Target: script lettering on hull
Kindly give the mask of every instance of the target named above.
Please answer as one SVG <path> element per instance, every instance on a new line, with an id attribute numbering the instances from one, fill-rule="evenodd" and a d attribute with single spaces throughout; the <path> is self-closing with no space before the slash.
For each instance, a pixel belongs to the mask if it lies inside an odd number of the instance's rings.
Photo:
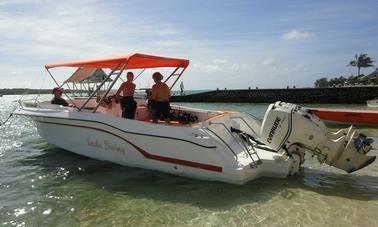
<path id="1" fill-rule="evenodd" d="M 126 153 L 125 149 L 117 144 L 116 144 L 105 139 L 103 139 L 93 138 L 87 137 L 86 141 L 88 146 L 91 147 L 98 149 L 102 149 L 102 150 L 115 152 L 123 154 L 127 154 Z"/>

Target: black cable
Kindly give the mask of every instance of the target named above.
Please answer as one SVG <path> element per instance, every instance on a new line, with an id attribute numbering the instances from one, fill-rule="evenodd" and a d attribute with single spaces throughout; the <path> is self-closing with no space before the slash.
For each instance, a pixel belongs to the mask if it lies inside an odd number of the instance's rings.
<path id="1" fill-rule="evenodd" d="M 0 126 L 4 125 L 13 115 L 13 111 L 4 122 L 0 124 Z"/>
<path id="2" fill-rule="evenodd" d="M 256 139 L 251 135 L 247 133 L 244 131 L 237 129 L 233 127 L 230 128 L 230 129 L 232 133 L 243 134 L 244 134 L 253 141 L 257 143 L 259 145 L 265 145 L 264 143 Z"/>

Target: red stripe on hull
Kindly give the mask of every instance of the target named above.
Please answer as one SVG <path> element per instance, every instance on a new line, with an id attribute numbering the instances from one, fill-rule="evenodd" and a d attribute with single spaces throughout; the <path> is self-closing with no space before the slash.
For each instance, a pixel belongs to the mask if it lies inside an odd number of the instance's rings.
<path id="1" fill-rule="evenodd" d="M 120 136 L 111 132 L 107 131 L 106 130 L 88 126 L 76 125 L 59 123 L 47 122 L 40 121 L 38 122 L 53 124 L 69 126 L 74 127 L 87 128 L 107 133 L 117 137 L 123 140 L 131 145 L 141 153 L 145 158 L 159 161 L 171 163 L 190 167 L 194 168 L 198 168 L 211 171 L 217 172 L 221 172 L 223 171 L 222 167 L 207 164 L 195 162 L 179 159 L 168 157 L 155 155 L 147 152 L 141 148 L 131 142 Z"/>

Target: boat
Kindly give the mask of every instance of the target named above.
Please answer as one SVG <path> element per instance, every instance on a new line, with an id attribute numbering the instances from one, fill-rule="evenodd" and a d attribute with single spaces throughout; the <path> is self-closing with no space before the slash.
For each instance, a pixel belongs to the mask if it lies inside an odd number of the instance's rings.
<path id="1" fill-rule="evenodd" d="M 358 109 L 352 109 L 330 108 L 308 108 L 304 108 L 309 112 L 317 116 L 327 124 L 351 124 L 365 126 L 378 126 L 378 110 Z"/>
<path id="2" fill-rule="evenodd" d="M 378 106 L 378 99 L 374 99 L 370 100 L 365 101 L 367 102 L 367 106 L 370 107 L 372 107 L 377 108 Z"/>
<path id="3" fill-rule="evenodd" d="M 93 91 L 95 89 L 98 87 L 107 75 L 106 74 L 102 69 L 90 68 L 82 68 L 80 67 L 67 79 L 63 82 L 69 87 L 72 92 L 71 96 L 78 97 L 82 97 L 84 98 L 89 96 Z M 111 79 L 105 82 L 107 84 L 102 88 L 106 89 L 106 87 L 110 85 Z"/>
<path id="4" fill-rule="evenodd" d="M 40 102 L 33 106 L 20 105 L 14 114 L 33 120 L 40 136 L 53 145 L 84 156 L 132 167 L 144 168 L 197 179 L 223 182 L 235 184 L 242 184 L 261 177 L 275 177 L 282 178 L 297 174 L 305 160 L 305 152 L 317 156 L 319 162 L 330 165 L 350 173 L 365 167 L 374 161 L 376 157 L 368 155 L 373 141 L 365 136 L 360 134 L 352 127 L 342 129 L 336 132 L 331 132 L 318 117 L 303 110 L 301 106 L 283 102 L 277 102 L 270 105 L 262 121 L 247 113 L 228 111 L 209 110 L 190 108 L 177 105 L 171 105 L 172 118 L 169 123 L 162 121 L 153 124 L 146 99 L 138 99 L 135 120 L 121 118 L 119 105 L 112 96 L 112 89 L 124 71 L 141 70 L 147 74 L 153 70 L 171 69 L 164 82 L 172 89 L 190 64 L 189 60 L 184 59 L 136 53 L 127 56 L 45 65 L 46 70 L 58 85 L 51 72 L 64 67 L 103 69 L 107 71 L 107 76 L 84 102 L 71 97 L 66 98 L 75 107 L 68 107 L 53 105 L 48 102 Z M 111 83 L 104 93 L 98 94 L 108 79 L 112 79 Z"/>

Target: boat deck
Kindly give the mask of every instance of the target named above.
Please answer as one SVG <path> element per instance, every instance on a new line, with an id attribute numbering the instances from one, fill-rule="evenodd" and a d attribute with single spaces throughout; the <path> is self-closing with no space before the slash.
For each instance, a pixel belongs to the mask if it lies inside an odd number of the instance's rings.
<path id="1" fill-rule="evenodd" d="M 199 120 L 190 122 L 185 122 L 178 120 L 170 120 L 168 123 L 163 120 L 159 120 L 157 124 L 173 126 L 180 127 L 198 127 L 198 123 L 212 119 L 225 116 L 230 113 L 226 112 L 216 111 L 206 111 L 172 105 L 171 104 L 172 112 L 177 113 L 183 113 L 190 114 L 194 116 Z M 138 103 L 135 115 L 135 120 L 144 122 L 148 123 L 152 123 L 151 110 L 147 106 L 146 100 L 138 100 Z M 113 102 L 108 105 L 100 105 L 97 110 L 97 113 L 115 117 L 121 118 L 122 112 L 120 105 Z M 67 107 L 52 104 L 51 105 L 49 101 L 45 101 L 41 103 L 33 103 L 32 107 L 38 107 L 43 109 L 60 110 L 67 110 Z M 81 111 L 92 112 L 97 104 L 96 100 L 92 99 Z M 83 104 L 83 100 L 78 99 L 66 100 L 75 106 L 80 106 Z M 27 101 L 24 106 L 30 106 Z"/>

